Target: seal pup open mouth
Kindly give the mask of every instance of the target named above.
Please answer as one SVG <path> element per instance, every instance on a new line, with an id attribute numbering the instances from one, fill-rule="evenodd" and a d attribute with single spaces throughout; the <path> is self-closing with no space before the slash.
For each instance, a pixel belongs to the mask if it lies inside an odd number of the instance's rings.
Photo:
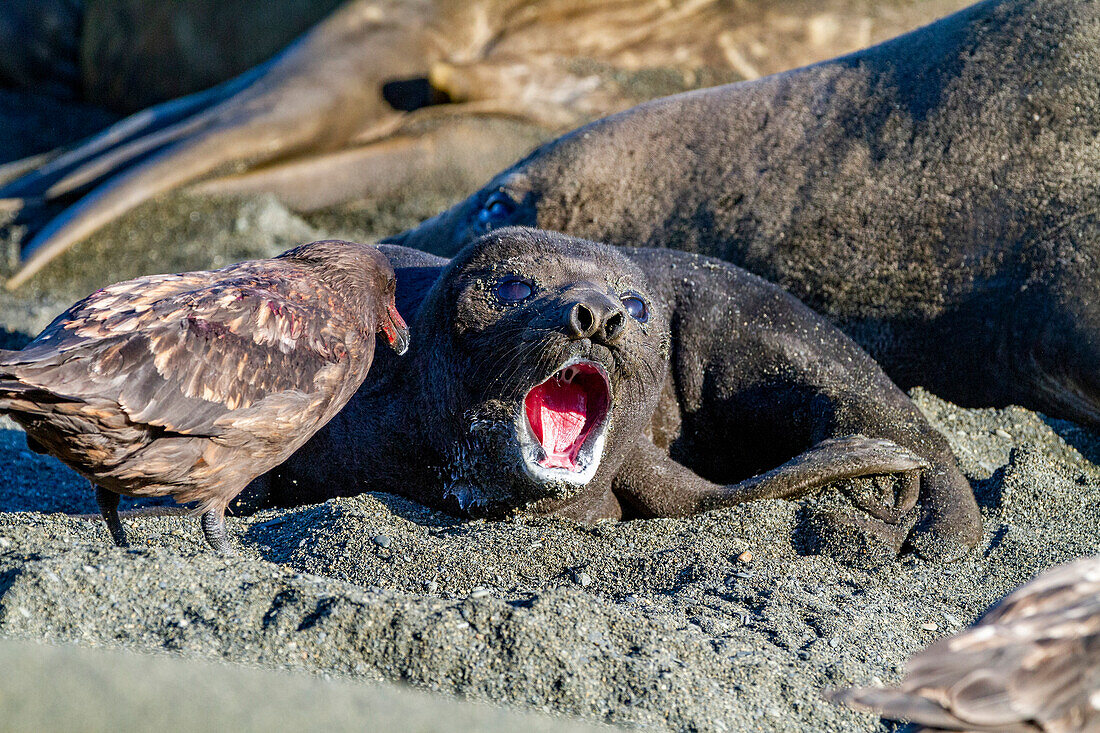
<path id="1" fill-rule="evenodd" d="M 518 421 L 518 437 L 526 471 L 539 481 L 563 481 L 574 484 L 585 484 L 591 479 L 600 463 L 608 419 L 610 402 L 610 383 L 604 368 L 592 361 L 579 359 L 568 362 L 547 379 L 529 390 L 524 398 Z"/>

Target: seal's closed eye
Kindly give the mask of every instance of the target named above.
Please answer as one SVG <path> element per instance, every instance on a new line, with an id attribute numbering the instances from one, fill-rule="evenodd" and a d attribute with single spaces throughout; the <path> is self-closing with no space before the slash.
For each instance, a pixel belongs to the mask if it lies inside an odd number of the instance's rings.
<path id="1" fill-rule="evenodd" d="M 495 227 L 500 226 L 508 221 L 517 208 L 516 202 L 505 192 L 499 190 L 492 193 L 486 200 L 479 211 L 477 217 L 478 223 L 482 230 L 486 232 Z"/>

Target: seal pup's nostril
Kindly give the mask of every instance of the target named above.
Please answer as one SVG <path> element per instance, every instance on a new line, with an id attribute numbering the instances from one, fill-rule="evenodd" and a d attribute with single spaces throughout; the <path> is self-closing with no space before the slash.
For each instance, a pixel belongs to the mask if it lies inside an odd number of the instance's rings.
<path id="1" fill-rule="evenodd" d="M 568 323 L 571 334 L 574 338 L 586 338 L 591 336 L 595 331 L 599 324 L 596 315 L 591 308 L 582 303 L 576 303 L 569 312 Z"/>
<path id="2" fill-rule="evenodd" d="M 617 311 L 612 313 L 605 318 L 603 325 L 603 334 L 605 341 L 609 343 L 614 341 L 620 336 L 624 329 L 625 323 L 625 318 L 622 312 Z"/>

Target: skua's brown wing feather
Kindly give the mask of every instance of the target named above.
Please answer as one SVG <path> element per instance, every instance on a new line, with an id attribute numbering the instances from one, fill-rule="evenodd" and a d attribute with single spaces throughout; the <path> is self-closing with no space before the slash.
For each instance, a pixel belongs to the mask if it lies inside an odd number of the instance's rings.
<path id="1" fill-rule="evenodd" d="M 912 659 L 905 679 L 897 689 L 858 689 L 839 693 L 838 700 L 860 707 L 870 707 L 891 718 L 907 719 L 931 729 L 968 731 L 1043 732 L 1100 731 L 1100 556 L 1056 567 L 1003 599 L 974 626 L 953 637 L 937 641 Z"/>
<path id="2" fill-rule="evenodd" d="M 292 391 L 308 395 L 318 390 L 320 371 L 347 362 L 347 336 L 330 318 L 325 288 L 293 281 L 300 273 L 292 270 L 285 273 L 244 272 L 240 278 L 212 286 L 200 273 L 144 278 L 106 288 L 70 309 L 22 353 L 8 355 L 4 364 L 24 382 L 79 399 L 103 399 L 117 402 L 131 420 L 186 434 L 217 434 L 217 421 L 229 412 L 249 407 L 269 395 Z"/>

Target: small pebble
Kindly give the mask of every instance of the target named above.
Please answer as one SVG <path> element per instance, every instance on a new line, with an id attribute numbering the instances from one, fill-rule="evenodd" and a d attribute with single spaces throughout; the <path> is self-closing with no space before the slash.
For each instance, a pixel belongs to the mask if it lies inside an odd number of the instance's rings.
<path id="1" fill-rule="evenodd" d="M 950 625 L 954 627 L 958 627 L 962 625 L 962 622 L 955 616 L 949 613 L 944 612 L 942 615 L 946 622 Z"/>
<path id="2" fill-rule="evenodd" d="M 589 587 L 593 581 L 591 577 L 587 573 L 583 572 L 578 572 L 575 577 L 577 583 L 582 587 Z"/>
<path id="3" fill-rule="evenodd" d="M 743 563 L 748 563 L 752 561 L 754 556 L 750 551 L 746 550 L 739 555 L 737 559 Z"/>
<path id="4" fill-rule="evenodd" d="M 491 594 L 488 588 L 480 586 L 472 588 L 468 595 L 468 598 L 475 599 L 486 597 Z"/>
<path id="5" fill-rule="evenodd" d="M 837 637 L 832 637 L 829 641 L 829 645 L 833 648 L 837 648 L 840 644 L 840 639 Z"/>
<path id="6" fill-rule="evenodd" d="M 939 626 L 935 623 L 931 622 L 927 622 L 922 624 L 921 624 L 920 628 L 923 630 L 933 632 L 939 630 Z"/>
<path id="7" fill-rule="evenodd" d="M 387 535 L 380 534 L 373 537 L 372 540 L 377 546 L 384 549 L 388 548 L 392 544 L 392 540 Z"/>
<path id="8" fill-rule="evenodd" d="M 1011 439 L 1012 435 L 1003 429 L 998 427 L 994 432 L 998 436 L 1005 439 Z"/>
<path id="9" fill-rule="evenodd" d="M 439 591 L 439 583 L 433 580 L 424 582 L 424 587 L 427 592 L 433 594 Z"/>

